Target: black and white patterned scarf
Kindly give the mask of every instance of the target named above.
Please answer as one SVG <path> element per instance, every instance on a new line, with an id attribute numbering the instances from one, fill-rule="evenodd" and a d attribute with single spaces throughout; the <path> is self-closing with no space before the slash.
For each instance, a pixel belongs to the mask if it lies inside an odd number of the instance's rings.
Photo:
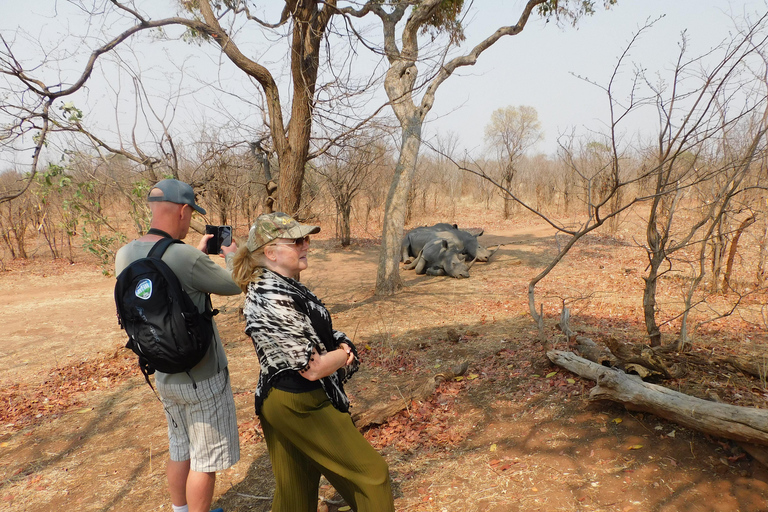
<path id="1" fill-rule="evenodd" d="M 319 299 L 307 288 L 299 282 L 265 269 L 257 279 L 248 285 L 243 313 L 246 319 L 245 333 L 251 337 L 261 366 L 255 397 L 255 406 L 257 415 L 277 375 L 288 370 L 302 371 L 308 367 L 313 347 L 321 354 L 337 349 L 340 343 L 348 343 L 357 357 L 356 348 L 344 333 L 333 330 L 330 314 Z M 334 407 L 343 412 L 349 412 L 349 402 L 342 385 L 358 370 L 357 358 L 355 362 L 320 380 L 323 389 Z"/>

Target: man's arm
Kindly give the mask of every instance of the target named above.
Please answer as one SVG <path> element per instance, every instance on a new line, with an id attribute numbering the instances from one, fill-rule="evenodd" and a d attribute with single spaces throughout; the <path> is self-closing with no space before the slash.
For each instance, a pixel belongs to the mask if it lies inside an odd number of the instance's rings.
<path id="1" fill-rule="evenodd" d="M 205 243 L 201 242 L 203 248 L 200 252 L 201 254 L 196 258 L 192 272 L 193 287 L 205 293 L 209 293 L 219 295 L 239 295 L 242 291 L 240 288 L 231 278 L 231 271 L 223 268 L 217 264 L 203 252 L 205 248 Z M 223 257 L 227 258 L 228 267 L 231 267 L 231 260 L 237 245 L 233 242 L 231 246 L 224 248 L 229 250 L 224 252 Z"/>

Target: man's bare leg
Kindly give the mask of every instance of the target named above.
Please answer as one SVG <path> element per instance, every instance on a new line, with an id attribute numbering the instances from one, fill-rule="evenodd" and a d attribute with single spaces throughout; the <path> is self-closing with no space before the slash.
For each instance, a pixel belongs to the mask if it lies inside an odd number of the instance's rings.
<path id="1" fill-rule="evenodd" d="M 167 476 L 172 503 L 177 506 L 189 505 L 189 512 L 209 512 L 213 495 L 215 483 L 215 472 L 199 472 L 190 470 L 190 461 L 173 461 L 169 460 L 167 466 Z"/>
<path id="2" fill-rule="evenodd" d="M 187 501 L 189 505 L 189 512 L 209 512 L 213 496 L 216 476 L 216 472 L 203 472 L 189 471 L 189 475 L 187 479 Z"/>

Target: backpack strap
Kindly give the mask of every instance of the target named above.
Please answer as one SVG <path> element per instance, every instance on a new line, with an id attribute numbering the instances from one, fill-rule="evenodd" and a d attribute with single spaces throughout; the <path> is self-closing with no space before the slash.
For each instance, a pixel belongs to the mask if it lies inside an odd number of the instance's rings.
<path id="1" fill-rule="evenodd" d="M 175 243 L 185 243 L 180 240 L 167 237 L 165 237 L 155 243 L 149 252 L 147 257 L 151 258 L 153 257 L 161 259 L 163 255 L 169 246 Z M 204 314 L 211 318 L 219 313 L 218 309 L 214 309 L 211 301 L 210 294 L 205 294 L 206 296 L 205 309 Z M 159 234 L 158 232 L 153 234 Z"/>
<path id="2" fill-rule="evenodd" d="M 158 230 L 153 233 L 164 237 L 156 242 L 150 250 L 147 257 L 161 259 L 166 250 L 174 243 L 179 243 L 184 244 L 181 240 L 173 238 L 165 232 Z M 205 294 L 205 305 L 203 315 L 210 319 L 219 313 L 218 309 L 213 308 L 210 294 Z M 197 388 L 196 382 L 189 371 L 185 371 L 191 380 L 195 389 Z M 147 374 L 144 368 L 142 368 L 145 378 L 150 385 L 152 387 Z M 152 232 L 154 228 L 149 230 Z"/>
<path id="3" fill-rule="evenodd" d="M 163 255 L 169 246 L 175 243 L 183 243 L 182 241 L 174 238 L 163 237 L 157 242 L 153 246 L 149 252 L 147 257 L 161 259 Z"/>

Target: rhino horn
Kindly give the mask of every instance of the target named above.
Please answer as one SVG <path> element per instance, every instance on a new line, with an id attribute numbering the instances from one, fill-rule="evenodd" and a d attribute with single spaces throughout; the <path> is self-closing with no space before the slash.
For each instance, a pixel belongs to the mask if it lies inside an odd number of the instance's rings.
<path id="1" fill-rule="evenodd" d="M 467 270 L 471 269 L 471 268 L 477 260 L 477 258 L 474 258 L 467 266 Z"/>
<path id="2" fill-rule="evenodd" d="M 490 250 L 486 261 L 490 261 L 491 257 L 498 251 L 503 244 L 499 244 L 492 250 Z"/>

